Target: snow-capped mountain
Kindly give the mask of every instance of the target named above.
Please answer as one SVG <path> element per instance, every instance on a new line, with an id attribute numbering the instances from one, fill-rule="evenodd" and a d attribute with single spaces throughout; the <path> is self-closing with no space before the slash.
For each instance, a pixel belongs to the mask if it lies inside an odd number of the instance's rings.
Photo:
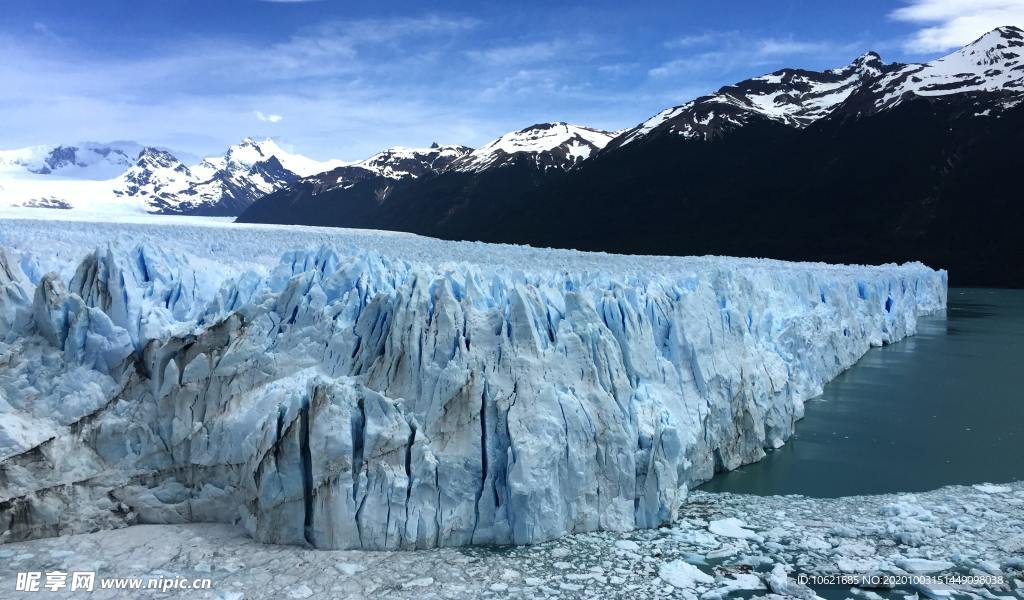
<path id="1" fill-rule="evenodd" d="M 567 170 L 601 149 L 614 137 L 613 133 L 561 122 L 536 124 L 521 130 L 507 133 L 482 147 L 452 162 L 450 169 L 454 171 L 477 172 L 524 160 L 543 170 L 551 168 Z"/>
<path id="2" fill-rule="evenodd" d="M 0 173 L 9 174 L 27 173 L 37 175 L 49 175 L 93 180 L 108 179 L 116 176 L 132 165 L 142 146 L 134 142 L 114 142 L 110 143 L 83 142 L 69 145 L 48 146 L 40 145 L 11 150 L 0 150 Z"/>
<path id="3" fill-rule="evenodd" d="M 767 119 L 801 129 L 841 108 L 852 115 L 877 113 L 898 105 L 909 95 L 935 97 L 983 92 L 1007 97 L 1006 101 L 993 103 L 991 96 L 980 100 L 980 110 L 999 111 L 1019 103 L 1024 92 L 1024 32 L 1019 28 L 1008 26 L 995 29 L 964 48 L 931 62 L 920 64 L 885 64 L 876 52 L 867 52 L 844 67 L 821 72 L 798 69 L 784 69 L 720 88 L 717 92 L 665 110 L 624 133 L 607 146 L 610 151 L 651 135 L 674 134 L 687 138 L 710 139 L 755 121 Z"/>
<path id="4" fill-rule="evenodd" d="M 547 172 L 566 172 L 577 166 L 605 146 L 614 134 L 594 129 L 558 122 L 537 124 L 506 134 L 476 150 L 463 146 L 433 146 L 429 148 L 392 148 L 363 161 L 304 179 L 294 186 L 263 197 L 240 216 L 240 221 L 331 224 L 340 219 L 350 226 L 367 226 L 385 229 L 421 227 L 427 222 L 446 219 L 457 211 L 489 211 L 499 206 L 504 195 L 532 186 Z M 468 194 L 488 199 L 473 207 L 452 206 Z M 436 212 L 439 206 L 444 208 L 439 216 Z"/>
<path id="5" fill-rule="evenodd" d="M 0 202 L 10 205 L 50 208 L 129 211 L 171 214 L 237 215 L 258 198 L 292 184 L 301 177 L 333 169 L 347 164 L 339 160 L 319 161 L 283 150 L 274 140 L 246 138 L 220 156 L 209 157 L 190 167 L 169 150 L 125 142 L 110 144 L 85 143 L 71 146 L 35 147 L 0 152 Z"/>
<path id="6" fill-rule="evenodd" d="M 1005 267 L 1008 257 L 1024 256 L 1018 229 L 1024 218 L 1017 175 L 1024 167 L 1019 141 L 1024 135 L 1024 31 L 1002 26 L 956 52 L 924 64 L 887 64 L 874 52 L 866 52 L 845 66 L 823 71 L 784 69 L 721 88 L 718 92 L 668 109 L 606 143 L 601 133 L 561 124 L 533 127 L 509 134 L 453 162 L 441 175 L 389 185 L 368 182 L 322 193 L 302 183 L 259 200 L 239 219 L 250 222 L 292 223 L 397 230 L 437 237 L 643 254 L 715 254 L 864 263 L 919 259 L 948 269 L 959 284 L 1024 286 L 1024 260 L 1015 260 L 1016 269 Z"/>
<path id="7" fill-rule="evenodd" d="M 380 176 L 395 179 L 410 177 L 415 178 L 444 171 L 451 163 L 472 152 L 471 148 L 459 145 L 446 145 L 442 146 L 435 143 L 427 148 L 412 148 L 399 146 L 387 149 L 353 165 L 371 171 Z"/>
<path id="8" fill-rule="evenodd" d="M 189 169 L 171 153 L 166 151 L 147 147 L 142 150 L 134 164 L 117 179 L 113 189 L 114 195 L 143 198 L 153 206 L 172 204 L 194 182 L 195 178 Z"/>
<path id="9" fill-rule="evenodd" d="M 232 146 L 222 156 L 208 157 L 192 167 L 186 167 L 167 153 L 155 162 L 144 153 L 134 167 L 137 173 L 126 173 L 124 179 L 146 177 L 158 184 L 152 189 L 127 185 L 116 187 L 115 193 L 145 196 L 151 212 L 180 214 L 237 215 L 260 197 L 293 184 L 302 176 L 324 171 L 346 164 L 341 161 L 318 161 L 286 151 L 271 139 L 259 140 L 247 138 L 240 143 Z"/>
<path id="10" fill-rule="evenodd" d="M 267 161 L 272 157 L 276 157 L 283 168 L 296 175 L 303 177 L 330 170 L 349 163 L 339 160 L 317 161 L 301 155 L 292 153 L 283 149 L 272 139 L 257 140 L 248 136 L 239 144 L 230 147 L 224 155 L 206 158 L 191 169 L 196 177 L 203 180 L 213 178 L 216 173 L 221 171 L 234 175 L 247 172 L 256 164 Z"/>
<path id="11" fill-rule="evenodd" d="M 169 150 L 125 143 L 116 147 L 97 144 L 55 147 L 37 147 L 0 152 L 0 203 L 31 207 L 102 210 L 109 208 L 157 213 L 232 216 L 240 214 L 257 199 L 292 185 L 307 177 L 321 189 L 345 188 L 368 178 L 381 178 L 392 181 L 438 174 L 447 169 L 451 162 L 473 150 L 464 146 L 434 144 L 427 148 L 393 147 L 360 161 L 350 163 L 338 160 L 319 161 L 284 150 L 274 140 L 246 138 L 219 156 L 208 157 L 189 167 Z M 86 168 L 92 176 L 102 172 L 104 177 L 80 178 Z M 98 164 L 107 165 L 106 172 L 94 167 Z M 134 157 L 128 158 L 128 151 L 137 149 Z"/>
<path id="12" fill-rule="evenodd" d="M 1024 98 L 1024 30 L 1007 25 L 991 31 L 966 47 L 934 61 L 922 64 L 909 64 L 889 71 L 869 85 L 869 94 L 875 111 L 881 111 L 897 105 L 909 95 L 934 97 L 938 96 L 978 94 L 995 95 L 1005 98 L 1003 102 L 987 103 L 980 97 L 978 103 L 985 109 L 1000 111 L 1018 105 Z"/>
<path id="13" fill-rule="evenodd" d="M 471 152 L 471 148 L 459 145 L 440 145 L 435 142 L 430 147 L 420 148 L 396 146 L 377 153 L 366 159 L 349 164 L 303 179 L 302 184 L 309 187 L 314 195 L 333 190 L 348 189 L 362 181 L 382 179 L 393 181 L 418 178 L 443 172 L 455 160 Z"/>
<path id="14" fill-rule="evenodd" d="M 868 51 L 842 67 L 823 71 L 789 68 L 751 78 L 663 111 L 635 127 L 615 134 L 558 122 L 536 125 L 506 134 L 474 152 L 464 146 L 395 147 L 355 163 L 318 163 L 284 151 L 271 141 L 246 140 L 224 153 L 189 166 L 158 152 L 145 153 L 115 182 L 61 179 L 62 170 L 92 163 L 64 150 L 25 150 L 1 155 L 0 201 L 65 209 L 117 201 L 132 209 L 159 212 L 240 216 L 241 221 L 389 229 L 440 237 L 649 254 L 707 253 L 775 256 L 780 258 L 865 262 L 915 258 L 954 267 L 961 283 L 996 284 L 1021 280 L 996 267 L 1005 256 L 1022 252 L 1006 228 L 1024 220 L 1020 204 L 1003 200 L 1019 196 L 1019 185 L 1011 175 L 1024 168 L 1018 147 L 1024 127 L 1024 31 L 1001 26 L 956 52 L 922 64 L 885 63 L 878 54 Z M 980 248 L 971 264 L 953 249 L 952 239 Z M 48 183 L 4 179 L 11 168 Z M 46 175 L 37 174 L 48 161 L 54 165 Z"/>
<path id="15" fill-rule="evenodd" d="M 285 168 L 276 156 L 272 155 L 247 167 L 233 166 L 215 171 L 211 178 L 191 186 L 179 199 L 176 205 L 168 208 L 163 212 L 176 212 L 190 214 L 212 214 L 230 216 L 239 214 L 256 200 L 270 193 L 287 187 L 298 180 L 298 175 Z"/>
<path id="16" fill-rule="evenodd" d="M 373 180 L 380 190 L 377 194 L 382 195 L 397 181 L 435 175 L 445 170 L 453 161 L 470 153 L 473 148 L 462 145 L 441 145 L 435 142 L 428 147 L 418 147 L 396 146 L 388 148 L 367 159 L 304 178 L 300 180 L 302 189 L 308 188 L 313 196 L 329 191 L 349 188 L 364 181 Z M 273 202 L 273 198 L 267 198 L 266 202 Z"/>
<path id="17" fill-rule="evenodd" d="M 136 192 L 147 196 L 153 212 L 185 214 L 237 215 L 259 197 L 285 187 L 297 181 L 300 175 L 328 169 L 343 163 L 336 161 L 319 162 L 283 150 L 272 140 L 257 140 L 247 138 L 239 144 L 230 147 L 223 156 L 209 157 L 189 169 L 177 164 L 140 164 L 136 165 L 144 171 L 158 173 L 167 182 L 165 194 L 144 189 Z"/>
<path id="18" fill-rule="evenodd" d="M 869 52 L 859 57 L 847 66 L 822 72 L 809 71 L 800 69 L 784 69 L 732 85 L 724 86 L 715 94 L 698 98 L 682 105 L 666 109 L 620 136 L 609 145 L 610 149 L 628 144 L 654 133 L 672 133 L 688 138 L 709 139 L 758 119 L 769 119 L 796 127 L 803 127 L 830 113 L 866 82 L 898 67 L 883 65 L 877 53 Z"/>

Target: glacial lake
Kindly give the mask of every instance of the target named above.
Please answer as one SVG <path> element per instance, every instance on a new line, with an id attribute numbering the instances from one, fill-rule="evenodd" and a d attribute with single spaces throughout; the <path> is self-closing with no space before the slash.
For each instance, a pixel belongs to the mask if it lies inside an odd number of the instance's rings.
<path id="1" fill-rule="evenodd" d="M 805 417 L 797 423 L 795 435 L 781 448 L 771 452 L 760 462 L 720 474 L 700 488 L 707 491 L 755 494 L 798 494 L 815 497 L 925 491 L 952 484 L 996 483 L 1024 479 L 1024 290 L 971 289 L 955 288 L 949 290 L 947 313 L 920 318 L 916 335 L 892 345 L 870 350 L 860 361 L 827 385 L 822 396 L 806 403 Z"/>

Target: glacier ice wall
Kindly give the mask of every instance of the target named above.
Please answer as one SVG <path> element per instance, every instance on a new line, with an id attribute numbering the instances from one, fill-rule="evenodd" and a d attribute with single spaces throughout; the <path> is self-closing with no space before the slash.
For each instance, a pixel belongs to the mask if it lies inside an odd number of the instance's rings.
<path id="1" fill-rule="evenodd" d="M 717 258 L 640 258 L 442 242 L 409 236 L 334 239 L 323 234 L 199 227 L 89 227 L 39 240 L 42 227 L 5 222 L 0 239 L 0 538 L 9 541 L 137 523 L 238 522 L 258 540 L 326 548 L 402 549 L 471 544 L 539 542 L 573 532 L 656 527 L 671 522 L 687 489 L 719 472 L 757 460 L 790 437 L 808 399 L 870 348 L 914 334 L 918 317 L 946 306 L 946 274 L 920 265 L 853 267 Z"/>

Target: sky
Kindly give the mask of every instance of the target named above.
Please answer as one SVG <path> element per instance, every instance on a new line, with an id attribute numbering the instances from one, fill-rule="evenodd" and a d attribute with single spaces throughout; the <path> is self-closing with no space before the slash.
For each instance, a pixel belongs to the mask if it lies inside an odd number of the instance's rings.
<path id="1" fill-rule="evenodd" d="M 91 2 L 0 0 L 0 148 L 93 141 L 133 140 L 200 156 L 218 154 L 245 136 L 272 137 L 287 148 L 315 158 L 360 159 L 393 145 L 425 146 L 435 141 L 479 146 L 500 135 L 538 122 L 565 121 L 610 130 L 633 126 L 666 107 L 677 105 L 727 84 L 785 67 L 820 69 L 842 66 L 869 49 L 879 52 L 887 62 L 916 62 L 934 59 L 1000 25 L 1024 26 L 1024 0 L 690 1 L 509 1 L 355 2 L 348 0 L 98 0 Z"/>

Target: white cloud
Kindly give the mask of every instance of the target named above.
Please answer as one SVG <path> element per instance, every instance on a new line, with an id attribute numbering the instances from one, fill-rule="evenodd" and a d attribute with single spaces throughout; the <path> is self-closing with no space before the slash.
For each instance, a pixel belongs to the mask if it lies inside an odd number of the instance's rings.
<path id="1" fill-rule="evenodd" d="M 464 54 L 474 61 L 494 67 L 503 67 L 553 62 L 568 63 L 588 60 L 595 57 L 613 53 L 589 36 L 575 36 L 527 42 L 519 44 L 467 50 Z"/>
<path id="2" fill-rule="evenodd" d="M 859 51 L 859 43 L 840 43 L 823 40 L 799 40 L 792 37 L 778 38 L 774 37 L 753 39 L 738 32 L 717 32 L 677 38 L 664 45 L 668 48 L 683 49 L 692 48 L 701 50 L 665 62 L 648 70 L 648 75 L 654 78 L 707 75 L 728 70 L 749 70 L 765 67 L 780 59 L 852 56 Z M 756 73 L 747 72 L 745 77 Z"/>
<path id="3" fill-rule="evenodd" d="M 568 46 L 566 42 L 559 40 L 554 41 L 543 41 L 511 46 L 494 47 L 482 50 L 471 50 L 467 52 L 468 56 L 477 61 L 493 65 L 507 65 L 526 64 L 547 61 L 564 52 Z"/>
<path id="4" fill-rule="evenodd" d="M 477 145 L 531 123 L 562 119 L 614 130 L 632 124 L 662 109 L 678 91 L 678 82 L 644 80 L 645 64 L 620 62 L 629 56 L 621 45 L 579 29 L 539 31 L 540 36 L 524 40 L 501 23 L 486 23 L 470 17 L 426 15 L 392 18 L 339 20 L 310 24 L 271 40 L 224 36 L 169 36 L 144 41 L 126 52 L 77 37 L 75 31 L 67 31 L 67 47 L 58 47 L 44 39 L 41 27 L 14 35 L 0 30 L 0 112 L 0 148 L 90 140 L 130 139 L 204 155 L 218 153 L 244 136 L 269 133 L 315 158 L 362 159 L 390 145 L 426 145 L 433 141 Z M 639 84 L 623 90 L 621 81 Z"/>
<path id="5" fill-rule="evenodd" d="M 684 35 L 664 43 L 663 45 L 667 48 L 673 49 L 688 48 L 706 45 L 718 40 L 723 37 L 732 35 L 732 33 L 725 33 L 712 31 L 702 32 L 704 33 Z"/>
<path id="6" fill-rule="evenodd" d="M 712 71 L 730 61 L 731 57 L 722 52 L 703 52 L 690 56 L 671 60 L 648 70 L 648 75 L 655 78 L 661 78 L 700 74 Z"/>
<path id="7" fill-rule="evenodd" d="M 805 41 L 795 40 L 791 38 L 785 39 L 768 38 L 756 41 L 756 55 L 763 57 L 790 56 L 821 54 L 833 51 L 837 46 L 833 43 L 818 41 Z"/>
<path id="8" fill-rule="evenodd" d="M 908 52 L 925 53 L 948 50 L 966 45 L 996 27 L 1008 25 L 1024 26 L 1024 0 L 914 0 L 889 14 L 893 19 L 922 26 L 903 45 Z"/>
<path id="9" fill-rule="evenodd" d="M 34 32 L 51 43 L 64 44 L 64 40 L 52 30 L 44 23 L 36 21 L 31 25 Z"/>
<path id="10" fill-rule="evenodd" d="M 316 158 L 361 159 L 389 145 L 428 144 L 432 141 L 476 144 L 497 134 L 487 113 L 461 101 L 476 90 L 460 69 L 450 69 L 444 52 L 462 33 L 478 25 L 472 18 L 429 16 L 337 21 L 310 26 L 272 43 L 258 45 L 227 37 L 190 38 L 158 41 L 130 54 L 113 54 L 73 39 L 67 48 L 59 48 L 42 37 L 43 27 L 33 27 L 27 35 L 15 36 L 0 31 L 0 112 L 5 118 L 0 133 L 0 148 L 80 140 L 128 139 L 187 150 L 196 154 L 216 152 L 254 132 L 254 123 L 274 124 L 274 133 Z"/>
<path id="11" fill-rule="evenodd" d="M 283 116 L 278 114 L 268 114 L 258 110 L 254 112 L 257 119 L 264 122 L 277 123 L 283 120 Z"/>

